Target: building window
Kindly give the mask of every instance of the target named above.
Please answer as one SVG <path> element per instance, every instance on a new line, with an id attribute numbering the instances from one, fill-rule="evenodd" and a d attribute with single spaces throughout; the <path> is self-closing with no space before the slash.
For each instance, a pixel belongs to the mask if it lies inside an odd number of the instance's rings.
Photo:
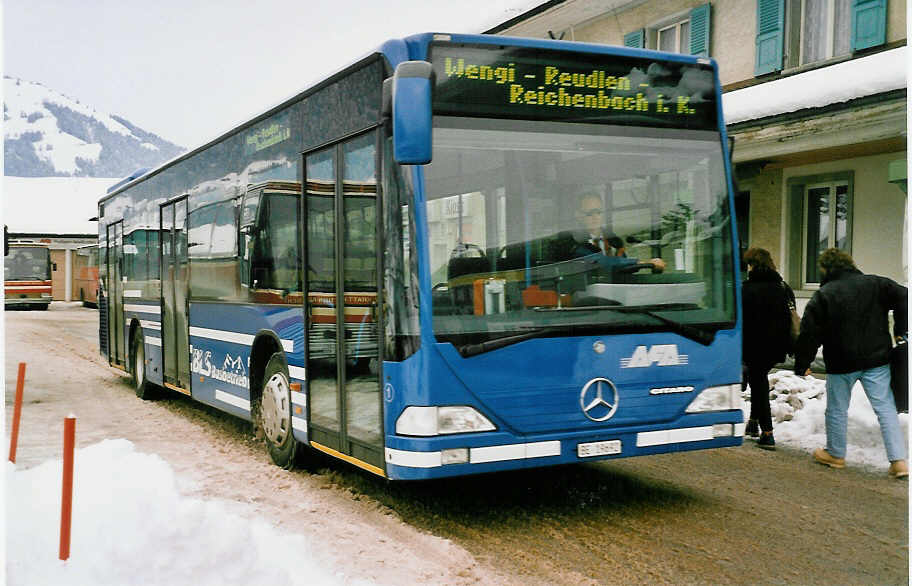
<path id="1" fill-rule="evenodd" d="M 690 50 L 690 20 L 689 18 L 657 30 L 657 49 L 661 51 L 685 54 L 689 54 Z"/>
<path id="2" fill-rule="evenodd" d="M 882 45 L 886 42 L 886 22 L 887 0 L 757 0 L 757 26 L 755 75 L 759 76 L 787 68 L 795 68 L 850 55 L 854 52 Z"/>
<path id="3" fill-rule="evenodd" d="M 851 54 L 851 29 L 852 11 L 851 0 L 789 0 L 786 18 L 786 23 L 788 39 L 787 66 L 792 67 L 810 64 L 841 56 Z"/>
<path id="4" fill-rule="evenodd" d="M 821 283 L 817 262 L 821 253 L 827 248 L 835 247 L 851 253 L 852 244 L 853 220 L 854 171 L 839 171 L 806 176 L 791 177 L 787 179 L 787 223 L 785 248 L 786 258 L 785 270 L 782 274 L 793 288 L 814 289 Z"/>
<path id="5" fill-rule="evenodd" d="M 820 275 L 817 261 L 821 253 L 829 247 L 849 251 L 850 247 L 851 205 L 848 182 L 839 181 L 834 182 L 810 184 L 805 187 L 804 196 L 805 219 L 804 224 L 804 283 L 820 283 Z"/>
<path id="6" fill-rule="evenodd" d="M 675 53 L 705 56 L 709 56 L 710 52 L 711 28 L 711 5 L 706 3 L 687 12 L 674 14 L 654 23 L 647 27 L 624 34 L 623 43 L 626 47 L 646 48 Z"/>

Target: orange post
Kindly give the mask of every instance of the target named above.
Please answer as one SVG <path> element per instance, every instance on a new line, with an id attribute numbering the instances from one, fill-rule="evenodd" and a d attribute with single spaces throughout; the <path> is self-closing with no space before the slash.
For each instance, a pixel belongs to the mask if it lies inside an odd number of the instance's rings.
<path id="1" fill-rule="evenodd" d="M 14 409 L 10 442 L 9 456 L 9 460 L 15 464 L 19 426 L 21 414 L 21 409 L 23 397 L 24 381 L 26 363 L 20 362 L 18 366 L 18 374 L 16 392 L 14 402 Z"/>
<path id="2" fill-rule="evenodd" d="M 73 470 L 75 435 L 75 417 L 71 415 L 64 419 L 64 446 L 63 469 L 61 520 L 60 533 L 59 560 L 68 560 L 70 551 L 70 538 L 72 507 L 73 475 Z"/>

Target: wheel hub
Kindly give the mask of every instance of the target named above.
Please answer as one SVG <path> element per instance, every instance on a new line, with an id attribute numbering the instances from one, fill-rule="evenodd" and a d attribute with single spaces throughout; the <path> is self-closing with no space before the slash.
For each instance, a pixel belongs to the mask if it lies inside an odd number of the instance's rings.
<path id="1" fill-rule="evenodd" d="M 288 401 L 288 384 L 283 375 L 276 373 L 268 380 L 263 391 L 261 412 L 263 429 L 268 440 L 275 445 L 281 445 L 285 442 L 290 426 L 290 407 Z"/>

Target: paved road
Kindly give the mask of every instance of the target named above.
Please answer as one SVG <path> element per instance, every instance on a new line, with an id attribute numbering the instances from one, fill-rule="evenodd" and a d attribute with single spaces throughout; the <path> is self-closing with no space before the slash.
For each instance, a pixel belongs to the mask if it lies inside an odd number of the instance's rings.
<path id="1" fill-rule="evenodd" d="M 319 533 L 325 542 L 337 544 L 341 562 L 363 567 L 363 576 L 384 585 L 408 582 L 444 584 L 908 584 L 908 484 L 856 469 L 837 471 L 814 465 L 806 453 L 784 449 L 768 453 L 748 444 L 739 448 L 677 454 L 424 483 L 386 483 L 344 465 L 314 457 L 307 469 L 287 473 L 270 465 L 261 442 L 250 438 L 247 424 L 173 394 L 153 403 L 136 400 L 124 376 L 106 366 L 96 353 L 97 312 L 78 307 L 54 304 L 49 312 L 6 312 L 6 418 L 9 426 L 17 361 L 28 361 L 28 382 L 17 464 L 27 466 L 59 455 L 60 420 L 71 410 L 79 416 L 77 445 L 84 446 L 109 437 L 123 437 L 167 459 L 195 494 L 253 504 L 256 514 L 294 532 Z"/>

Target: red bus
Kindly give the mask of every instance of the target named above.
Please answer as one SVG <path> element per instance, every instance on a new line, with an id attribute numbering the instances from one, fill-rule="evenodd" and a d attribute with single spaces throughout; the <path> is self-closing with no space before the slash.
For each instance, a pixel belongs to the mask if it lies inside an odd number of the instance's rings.
<path id="1" fill-rule="evenodd" d="M 97 244 L 93 244 L 76 249 L 76 255 L 74 285 L 74 291 L 78 292 L 79 299 L 84 307 L 97 307 L 98 289 L 98 273 L 99 269 L 98 262 L 98 248 Z"/>
<path id="2" fill-rule="evenodd" d="M 4 260 L 5 294 L 5 309 L 18 308 L 47 310 L 52 298 L 51 265 L 49 249 L 45 246 L 30 244 L 10 244 Z"/>

